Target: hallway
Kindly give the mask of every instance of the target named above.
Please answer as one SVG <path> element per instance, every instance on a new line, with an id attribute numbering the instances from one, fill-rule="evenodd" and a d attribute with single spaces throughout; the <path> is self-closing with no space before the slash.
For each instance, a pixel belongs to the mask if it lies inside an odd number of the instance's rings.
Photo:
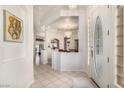
<path id="1" fill-rule="evenodd" d="M 4 6 L 0 6 L 0 21 L 0 38 L 0 87 L 19 88 L 81 88 L 94 88 L 96 87 L 93 81 L 101 88 L 117 88 L 124 87 L 124 40 L 124 6 L 106 5 L 102 6 L 102 5 L 68 5 L 38 5 L 26 6 L 28 5 L 20 6 L 11 6 L 8 5 Z"/>
<path id="2" fill-rule="evenodd" d="M 95 88 L 96 86 L 85 73 L 77 71 L 75 72 L 70 71 L 62 72 L 53 70 L 49 65 L 42 65 L 36 66 L 35 64 L 34 69 L 34 76 L 35 82 L 30 86 L 33 88 L 76 88 L 74 87 L 79 88 L 83 87 L 88 88 Z"/>

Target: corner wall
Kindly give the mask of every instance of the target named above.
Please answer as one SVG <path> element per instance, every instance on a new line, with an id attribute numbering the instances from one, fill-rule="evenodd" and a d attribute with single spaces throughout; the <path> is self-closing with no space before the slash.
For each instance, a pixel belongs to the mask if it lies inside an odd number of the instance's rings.
<path id="1" fill-rule="evenodd" d="M 79 51 L 80 65 L 80 69 L 82 69 L 82 71 L 87 72 L 87 68 L 86 66 L 88 59 L 87 61 L 88 57 L 87 54 L 88 56 L 87 51 L 88 53 L 87 45 L 88 47 L 87 42 L 88 42 L 87 38 L 88 38 L 87 34 L 87 30 L 86 25 L 87 27 L 86 22 L 86 12 L 84 9 L 84 12 L 83 10 L 81 14 L 80 12 L 79 19 L 79 34 L 78 32 L 79 40 Z"/>

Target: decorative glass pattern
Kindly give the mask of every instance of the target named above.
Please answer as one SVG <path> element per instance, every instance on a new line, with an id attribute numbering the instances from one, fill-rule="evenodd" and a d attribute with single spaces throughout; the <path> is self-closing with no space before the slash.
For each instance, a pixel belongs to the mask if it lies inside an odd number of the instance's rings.
<path id="1" fill-rule="evenodd" d="M 94 55 L 95 63 L 96 73 L 99 78 L 102 74 L 103 70 L 102 69 L 103 55 L 103 38 L 102 25 L 101 21 L 99 16 L 97 16 L 95 26 L 94 39 Z"/>

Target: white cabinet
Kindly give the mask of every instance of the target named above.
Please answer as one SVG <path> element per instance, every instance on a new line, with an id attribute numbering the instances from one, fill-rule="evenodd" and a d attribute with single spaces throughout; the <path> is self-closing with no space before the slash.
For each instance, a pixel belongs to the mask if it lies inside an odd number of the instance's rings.
<path id="1" fill-rule="evenodd" d="M 68 52 L 63 52 L 53 51 L 52 54 L 52 67 L 54 70 L 67 71 L 82 71 L 83 70 L 82 66 L 83 67 L 81 62 L 80 61 L 80 57 L 78 52 L 76 53 L 77 52 L 72 52 L 66 53 Z"/>
<path id="2" fill-rule="evenodd" d="M 52 69 L 56 70 L 60 70 L 60 53 L 57 51 L 52 51 Z"/>
<path id="3" fill-rule="evenodd" d="M 41 50 L 41 63 L 43 64 L 47 64 L 47 51 L 45 50 Z"/>

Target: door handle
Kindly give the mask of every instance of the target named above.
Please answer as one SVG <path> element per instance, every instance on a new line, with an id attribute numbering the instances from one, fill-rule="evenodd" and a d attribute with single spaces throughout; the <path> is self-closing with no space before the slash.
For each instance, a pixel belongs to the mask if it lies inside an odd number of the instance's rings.
<path id="1" fill-rule="evenodd" d="M 93 59 L 93 47 L 91 47 L 91 56 Z"/>

